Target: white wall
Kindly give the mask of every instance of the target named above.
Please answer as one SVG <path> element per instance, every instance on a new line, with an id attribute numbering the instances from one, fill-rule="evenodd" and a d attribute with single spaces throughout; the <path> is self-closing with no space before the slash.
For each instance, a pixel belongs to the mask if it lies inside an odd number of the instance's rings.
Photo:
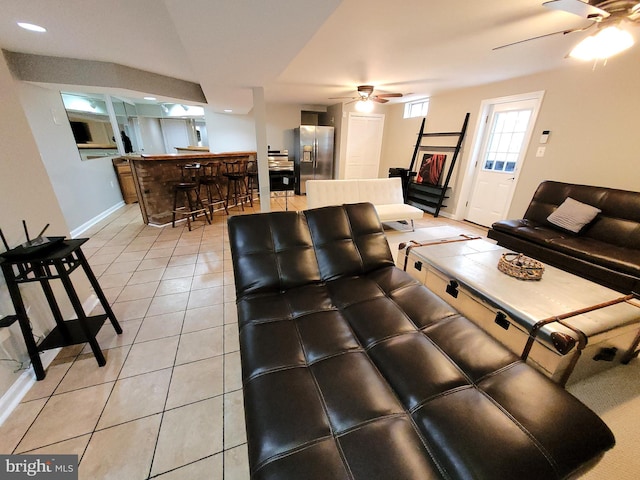
<path id="1" fill-rule="evenodd" d="M 57 91 L 47 89 L 23 82 L 18 82 L 20 99 L 35 139 L 42 160 L 69 228 L 71 232 L 106 211 L 122 203 L 122 197 L 113 166 L 110 157 L 81 161 L 70 126 L 66 118 L 64 107 L 60 95 Z"/>
<path id="2" fill-rule="evenodd" d="M 167 154 L 159 118 L 143 117 L 138 117 L 138 124 L 140 135 L 140 140 L 141 144 L 140 151 L 145 154 Z M 174 151 L 168 153 L 175 153 L 175 149 Z"/>
<path id="3" fill-rule="evenodd" d="M 343 117 L 343 104 L 339 103 L 340 104 L 333 105 L 327 108 L 327 112 L 330 122 L 335 128 L 334 147 L 334 179 L 344 178 L 344 162 L 340 159 L 344 158 L 344 152 L 346 152 L 346 137 L 343 137 L 343 129 L 349 124 Z"/>
<path id="4" fill-rule="evenodd" d="M 380 177 L 387 177 L 389 168 L 409 168 L 422 118 L 403 119 L 404 104 L 394 104 L 386 108 L 385 126 L 379 174 Z"/>
<path id="5" fill-rule="evenodd" d="M 253 116 L 248 115 L 221 114 L 212 112 L 205 106 L 205 119 L 207 124 L 210 152 L 251 151 L 256 151 L 256 140 Z"/>
<path id="6" fill-rule="evenodd" d="M 573 64 L 566 68 L 488 85 L 443 93 L 432 97 L 427 122 L 427 131 L 459 130 L 466 112 L 472 113 L 456 181 L 452 184 L 453 196 L 443 213 L 451 214 L 460 202 L 466 202 L 468 198 L 460 198 L 462 181 L 469 168 L 472 142 L 482 100 L 543 90 L 545 95 L 508 216 L 510 218 L 521 218 L 537 186 L 546 179 L 640 191 L 640 161 L 638 157 L 638 127 L 640 67 L 637 56 L 622 54 L 610 59 L 606 65 L 598 64 L 594 70 L 592 63 Z M 421 119 L 402 120 L 401 105 L 395 105 L 389 109 L 383 156 L 385 166 L 408 166 Z M 544 129 L 551 131 L 544 158 L 536 157 L 537 141 Z M 397 165 L 404 158 L 405 165 Z"/>
<path id="7" fill-rule="evenodd" d="M 168 153 L 177 153 L 176 147 L 185 147 L 193 144 L 190 139 L 189 128 L 186 120 L 182 119 L 161 119 L 160 122 L 164 139 L 165 148 Z"/>
<path id="8" fill-rule="evenodd" d="M 205 116 L 209 138 L 210 151 L 215 152 L 242 151 L 256 151 L 256 144 L 254 119 L 252 114 L 242 115 L 212 113 L 205 106 Z M 280 150 L 287 149 L 292 157 L 294 145 L 293 129 L 300 125 L 302 105 L 266 104 L 267 122 L 267 143 L 271 148 Z"/>
<path id="9" fill-rule="evenodd" d="M 297 105 L 284 105 L 266 104 L 267 126 L 267 142 L 271 149 L 280 150 L 288 150 L 291 160 L 294 154 L 294 135 L 293 130 L 301 125 L 301 107 Z"/>

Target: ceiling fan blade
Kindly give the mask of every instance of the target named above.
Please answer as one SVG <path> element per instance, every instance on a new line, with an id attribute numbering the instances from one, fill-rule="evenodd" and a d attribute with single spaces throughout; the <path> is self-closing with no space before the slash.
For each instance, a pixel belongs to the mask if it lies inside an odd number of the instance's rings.
<path id="1" fill-rule="evenodd" d="M 386 103 L 390 100 L 388 100 L 384 98 L 379 98 L 379 96 L 371 96 L 373 97 L 369 97 L 369 100 L 379 103 Z"/>
<path id="2" fill-rule="evenodd" d="M 512 46 L 531 41 L 555 35 L 562 34 L 564 35 L 579 31 L 584 31 L 591 27 L 593 24 L 583 28 L 572 29 L 560 31 L 555 32 L 538 36 L 525 39 L 496 47 L 491 50 L 497 50 Z"/>
<path id="3" fill-rule="evenodd" d="M 379 94 L 375 95 L 375 97 L 380 98 L 398 98 L 403 96 L 403 94 L 399 93 L 382 93 L 384 94 Z"/>
<path id="4" fill-rule="evenodd" d="M 347 96 L 344 96 L 340 97 L 330 97 L 327 99 L 359 99 L 360 97 Z"/>
<path id="5" fill-rule="evenodd" d="M 604 10 L 580 0 L 552 0 L 543 3 L 543 6 L 551 9 L 563 11 L 589 19 L 593 19 L 597 18 L 604 19 L 611 15 Z"/>

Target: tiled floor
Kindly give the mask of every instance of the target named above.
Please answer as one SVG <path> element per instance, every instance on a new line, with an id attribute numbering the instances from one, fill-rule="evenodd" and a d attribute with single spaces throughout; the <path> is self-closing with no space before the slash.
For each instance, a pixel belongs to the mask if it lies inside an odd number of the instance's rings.
<path id="1" fill-rule="evenodd" d="M 211 226 L 198 221 L 190 233 L 185 226 L 159 228 L 144 226 L 138 206 L 134 204 L 121 209 L 83 235 L 90 238 L 83 249 L 123 328 L 123 334 L 118 336 L 107 322 L 97 337 L 108 363 L 99 369 L 87 345 L 64 348 L 48 368 L 46 379 L 36 383 L 0 429 L 0 453 L 37 453 L 76 454 L 80 457 L 79 477 L 83 480 L 113 479 L 128 480 L 155 478 L 162 480 L 185 479 L 245 479 L 249 477 L 242 399 L 239 350 L 233 274 L 226 229 L 226 217 L 218 211 Z M 460 228 L 455 222 L 426 215 L 415 227 L 423 227 Z M 390 229 L 390 242 L 416 238 L 417 233 L 401 233 Z M 289 201 L 289 209 L 304 209 L 304 197 L 295 197 Z M 284 210 L 283 199 L 272 200 L 272 210 Z M 474 228 L 465 223 L 466 231 Z"/>

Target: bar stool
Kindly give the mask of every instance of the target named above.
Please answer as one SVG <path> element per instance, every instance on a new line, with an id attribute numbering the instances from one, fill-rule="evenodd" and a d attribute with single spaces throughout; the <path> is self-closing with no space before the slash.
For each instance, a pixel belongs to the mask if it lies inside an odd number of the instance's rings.
<path id="1" fill-rule="evenodd" d="M 258 188 L 258 173 L 257 162 L 254 160 L 249 160 L 246 167 L 247 173 L 247 190 L 249 198 L 250 204 L 253 208 L 253 192 L 254 188 Z"/>
<path id="2" fill-rule="evenodd" d="M 214 206 L 217 205 L 222 204 L 226 214 L 228 214 L 227 202 L 222 192 L 220 181 L 221 179 L 222 163 L 218 161 L 202 165 L 203 175 L 200 176 L 200 185 L 205 187 L 206 199 L 207 207 L 208 205 L 211 218 L 213 218 L 214 210 Z"/>
<path id="3" fill-rule="evenodd" d="M 208 224 L 212 224 L 199 194 L 200 186 L 199 179 L 201 166 L 198 162 L 193 164 L 178 165 L 181 170 L 181 178 L 174 186 L 174 198 L 172 214 L 172 227 L 175 227 L 176 214 L 186 215 L 188 230 L 191 231 L 191 220 L 195 221 L 199 213 L 203 213 Z M 178 207 L 178 198 L 182 192 L 184 198 L 183 206 Z"/>
<path id="4" fill-rule="evenodd" d="M 234 161 L 224 161 L 226 170 L 223 175 L 228 180 L 227 191 L 227 206 L 229 206 L 232 196 L 234 201 L 234 206 L 240 206 L 244 212 L 244 199 L 248 196 L 246 190 L 246 179 L 247 175 L 246 164 L 246 160 L 238 160 Z"/>

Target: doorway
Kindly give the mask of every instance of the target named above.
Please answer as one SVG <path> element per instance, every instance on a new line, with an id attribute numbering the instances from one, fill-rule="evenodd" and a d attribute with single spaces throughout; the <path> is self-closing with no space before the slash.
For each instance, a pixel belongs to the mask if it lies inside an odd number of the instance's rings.
<path id="1" fill-rule="evenodd" d="M 488 227 L 497 221 L 506 219 L 508 212 L 523 164 L 544 92 L 533 92 L 535 93 L 509 97 L 505 97 L 483 101 L 481 108 L 481 127 L 476 131 L 474 155 L 472 159 L 473 177 L 465 219 L 474 223 Z"/>
<path id="2" fill-rule="evenodd" d="M 344 179 L 355 179 L 378 178 L 378 173 L 381 154 L 383 128 L 384 126 L 384 114 L 362 114 L 349 112 L 346 148 L 346 157 Z"/>

